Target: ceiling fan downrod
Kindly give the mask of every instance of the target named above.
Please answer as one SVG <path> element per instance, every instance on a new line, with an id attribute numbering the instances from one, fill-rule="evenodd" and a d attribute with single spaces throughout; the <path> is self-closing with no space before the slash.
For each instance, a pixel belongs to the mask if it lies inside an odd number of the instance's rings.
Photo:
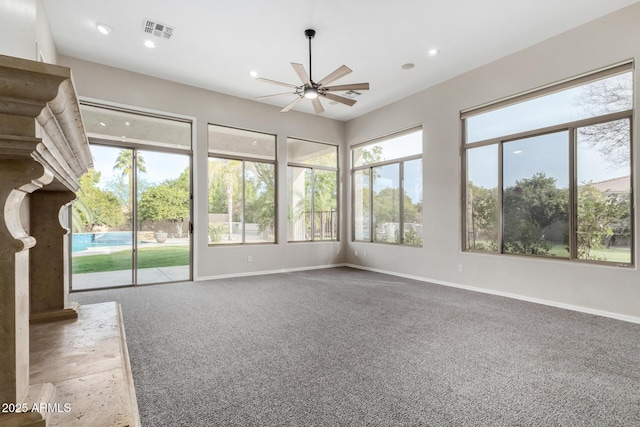
<path id="1" fill-rule="evenodd" d="M 314 83 L 312 79 L 312 66 L 311 68 L 312 63 L 311 44 L 311 40 L 315 37 L 316 31 L 312 29 L 309 29 L 305 30 L 305 35 L 308 40 L 309 40 L 309 79 L 312 86 L 314 85 Z"/>

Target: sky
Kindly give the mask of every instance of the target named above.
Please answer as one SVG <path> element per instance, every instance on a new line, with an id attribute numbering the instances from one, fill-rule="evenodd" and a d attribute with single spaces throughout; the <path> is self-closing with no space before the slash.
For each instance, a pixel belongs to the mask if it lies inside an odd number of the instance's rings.
<path id="1" fill-rule="evenodd" d="M 177 178 L 189 165 L 189 159 L 188 155 L 162 153 L 151 151 L 139 150 L 138 153 L 142 155 L 146 166 L 147 172 L 143 173 L 141 177 L 150 184 L 157 184 L 169 179 Z M 91 149 L 95 170 L 101 171 L 101 179 L 98 185 L 102 190 L 107 183 L 122 173 L 113 170 L 120 148 L 95 145 L 91 145 Z"/>

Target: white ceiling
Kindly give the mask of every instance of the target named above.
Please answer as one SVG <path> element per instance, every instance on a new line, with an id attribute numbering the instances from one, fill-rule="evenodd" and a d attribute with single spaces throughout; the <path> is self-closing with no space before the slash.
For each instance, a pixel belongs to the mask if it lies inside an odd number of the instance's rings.
<path id="1" fill-rule="evenodd" d="M 248 73 L 253 69 L 262 77 L 298 85 L 300 81 L 289 62 L 300 62 L 308 69 L 308 43 L 303 31 L 311 27 L 318 32 L 312 43 L 313 57 L 313 80 L 317 81 L 341 65 L 348 65 L 354 71 L 333 84 L 370 82 L 372 88 L 358 97 L 355 106 L 331 105 L 325 99 L 323 116 L 340 120 L 348 120 L 381 107 L 460 74 L 631 4 L 640 0 L 371 0 L 100 0 L 43 0 L 58 51 L 62 54 L 249 99 L 264 95 L 286 92 L 287 88 L 254 80 Z M 158 43 L 154 50 L 143 46 L 143 42 L 151 37 L 143 32 L 144 19 L 154 20 L 176 28 L 170 40 L 151 38 Z M 295 96 L 269 99 L 270 104 L 284 108 Z M 106 37 L 96 30 L 95 23 L 105 23 L 113 27 L 112 33 Z M 294 109 L 313 114 L 312 103 L 304 99 Z M 430 57 L 425 53 L 434 46 L 442 52 L 436 57 Z M 404 63 L 415 63 L 415 68 L 408 70 L 400 69 Z"/>

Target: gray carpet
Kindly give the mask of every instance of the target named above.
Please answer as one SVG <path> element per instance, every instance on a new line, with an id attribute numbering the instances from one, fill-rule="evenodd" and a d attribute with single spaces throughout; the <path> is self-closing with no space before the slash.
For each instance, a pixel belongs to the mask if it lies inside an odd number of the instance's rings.
<path id="1" fill-rule="evenodd" d="M 346 268 L 332 269 L 210 281 L 75 293 L 70 298 L 83 304 L 116 300 L 122 304 L 132 369 L 143 426 L 596 426 L 640 426 L 640 325 L 498 297 Z"/>

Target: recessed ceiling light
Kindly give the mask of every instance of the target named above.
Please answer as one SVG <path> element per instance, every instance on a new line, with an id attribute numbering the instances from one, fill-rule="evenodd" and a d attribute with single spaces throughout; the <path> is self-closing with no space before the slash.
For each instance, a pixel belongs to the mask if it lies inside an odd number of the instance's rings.
<path id="1" fill-rule="evenodd" d="M 520 150 L 519 150 L 512 151 L 514 152 L 512 153 L 517 155 L 522 153 L 524 151 Z"/>
<path id="2" fill-rule="evenodd" d="M 155 42 L 154 42 L 150 40 L 146 40 L 144 43 L 145 46 L 149 48 L 155 48 L 156 46 Z"/>
<path id="3" fill-rule="evenodd" d="M 102 23 L 97 23 L 96 26 L 97 30 L 101 33 L 105 35 L 107 35 L 111 33 L 113 29 L 112 27 L 106 24 Z"/>
<path id="4" fill-rule="evenodd" d="M 99 122 L 100 125 L 104 127 L 106 127 L 106 124 L 103 122 Z"/>
<path id="5" fill-rule="evenodd" d="M 256 78 L 258 75 L 257 71 L 250 71 L 250 73 L 249 73 L 252 78 Z"/>
<path id="6" fill-rule="evenodd" d="M 411 69 L 415 67 L 415 64 L 411 63 L 407 63 L 405 64 L 404 64 L 400 67 L 404 70 L 407 70 Z"/>
<path id="7" fill-rule="evenodd" d="M 126 121 L 125 124 L 126 126 L 130 126 L 130 122 L 128 121 Z"/>
<path id="8" fill-rule="evenodd" d="M 431 48 L 433 49 L 428 50 L 428 52 L 427 52 L 429 56 L 435 56 L 439 54 L 440 53 L 439 49 L 435 48 Z"/>

